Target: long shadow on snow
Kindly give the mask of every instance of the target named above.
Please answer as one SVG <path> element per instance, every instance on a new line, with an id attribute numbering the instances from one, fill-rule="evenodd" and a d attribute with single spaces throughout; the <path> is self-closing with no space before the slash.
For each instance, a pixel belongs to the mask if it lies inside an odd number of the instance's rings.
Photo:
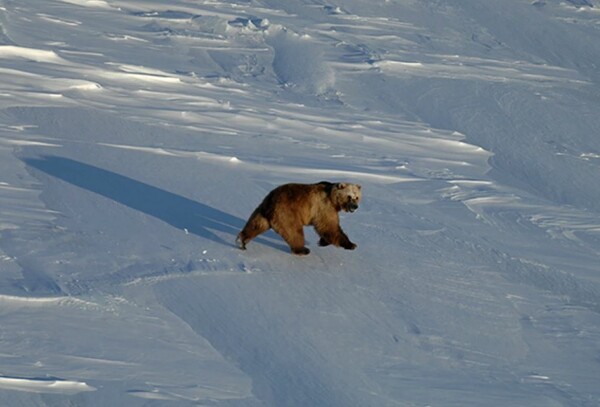
<path id="1" fill-rule="evenodd" d="M 244 220 L 212 207 L 116 173 L 87 164 L 63 157 L 43 156 L 41 158 L 25 159 L 26 164 L 32 167 L 77 186 L 96 193 L 134 209 L 155 217 L 179 229 L 186 229 L 191 233 L 233 247 L 233 243 L 224 240 L 212 232 L 215 231 L 224 232 L 235 237 L 244 225 Z M 262 243 L 281 249 L 281 247 L 260 239 Z"/>

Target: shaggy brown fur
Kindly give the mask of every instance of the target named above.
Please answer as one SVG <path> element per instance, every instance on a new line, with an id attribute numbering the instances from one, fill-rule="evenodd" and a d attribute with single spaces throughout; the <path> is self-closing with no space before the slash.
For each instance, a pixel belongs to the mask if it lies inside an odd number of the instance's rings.
<path id="1" fill-rule="evenodd" d="M 292 254 L 305 255 L 311 252 L 305 245 L 303 226 L 312 225 L 320 237 L 319 246 L 326 246 L 330 244 L 350 250 L 356 249 L 356 244 L 352 243 L 339 225 L 339 211 L 353 212 L 358 208 L 358 204 L 361 198 L 361 186 L 356 184 L 322 182 L 315 184 L 288 184 L 277 187 L 266 196 L 263 201 L 253 212 L 237 239 L 241 249 L 245 249 L 248 242 L 260 234 L 271 228 L 281 235 L 291 248 Z"/>

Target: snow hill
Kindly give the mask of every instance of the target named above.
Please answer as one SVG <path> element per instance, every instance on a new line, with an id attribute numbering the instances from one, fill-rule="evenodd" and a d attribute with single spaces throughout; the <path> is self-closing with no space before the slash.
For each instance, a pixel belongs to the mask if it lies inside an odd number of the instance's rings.
<path id="1" fill-rule="evenodd" d="M 600 397 L 600 0 L 43 0 L 0 0 L 0 406 L 268 406 L 597 407 Z M 318 236 L 306 228 L 310 256 L 292 256 L 279 236 L 270 231 L 241 251 L 233 243 L 245 220 L 269 190 L 285 182 L 316 182 L 324 180 L 362 183 L 363 201 L 357 213 L 341 215 L 342 226 L 358 247 L 355 251 L 317 247 Z"/>

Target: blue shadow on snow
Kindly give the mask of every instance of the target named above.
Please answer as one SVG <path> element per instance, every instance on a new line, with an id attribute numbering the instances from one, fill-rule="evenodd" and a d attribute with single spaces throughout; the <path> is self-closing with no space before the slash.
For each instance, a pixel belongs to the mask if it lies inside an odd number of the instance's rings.
<path id="1" fill-rule="evenodd" d="M 212 207 L 150 185 L 116 173 L 87 164 L 63 157 L 49 156 L 43 156 L 39 158 L 30 158 L 24 160 L 26 164 L 45 173 L 87 190 L 98 194 L 134 209 L 159 219 L 181 230 L 186 229 L 191 233 L 210 240 L 227 245 L 233 246 L 233 240 L 245 224 L 244 220 Z M 232 242 L 227 242 L 212 232 L 214 231 L 224 232 L 232 236 Z M 261 239 L 261 243 L 280 249 L 281 247 Z"/>

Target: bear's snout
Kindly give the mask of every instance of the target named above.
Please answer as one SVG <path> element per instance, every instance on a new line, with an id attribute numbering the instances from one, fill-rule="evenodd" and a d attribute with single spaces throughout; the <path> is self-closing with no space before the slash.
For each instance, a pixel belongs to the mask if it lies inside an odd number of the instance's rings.
<path id="1" fill-rule="evenodd" d="M 347 207 L 348 212 L 352 212 L 351 213 L 358 209 L 358 204 L 353 202 L 349 202 L 347 206 Z"/>

